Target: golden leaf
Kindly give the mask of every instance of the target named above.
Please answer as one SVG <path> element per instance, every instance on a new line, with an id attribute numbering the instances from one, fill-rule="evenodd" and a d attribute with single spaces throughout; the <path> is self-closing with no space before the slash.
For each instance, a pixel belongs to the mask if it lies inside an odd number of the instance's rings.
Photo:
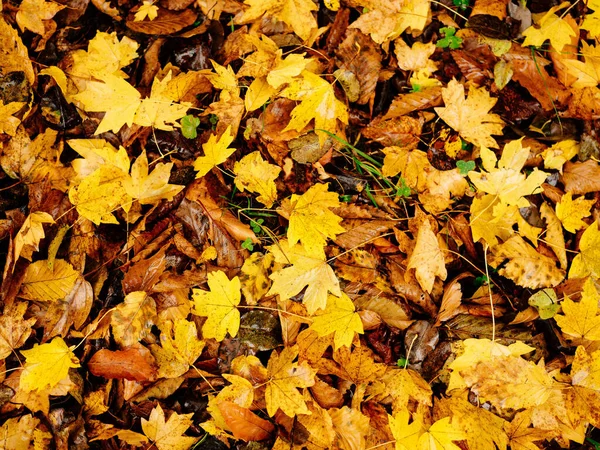
<path id="1" fill-rule="evenodd" d="M 548 38 L 554 50 L 561 52 L 565 45 L 571 44 L 571 37 L 577 35 L 567 21 L 555 14 L 556 11 L 563 8 L 564 4 L 552 7 L 546 12 L 533 15 L 535 25 L 532 25 L 523 32 L 524 39 L 522 46 L 533 46 L 540 47 Z"/>
<path id="2" fill-rule="evenodd" d="M 274 272 L 268 277 L 274 281 L 267 295 L 278 294 L 283 301 L 298 294 L 307 287 L 302 301 L 310 314 L 326 307 L 328 291 L 339 297 L 341 293 L 338 280 L 333 270 L 326 261 L 322 250 L 314 254 L 308 252 L 298 244 L 291 246 L 288 240 L 281 240 L 278 245 L 270 246 L 269 251 L 274 255 L 276 263 L 292 265 Z"/>
<path id="3" fill-rule="evenodd" d="M 478 146 L 497 148 L 497 143 L 490 135 L 495 134 L 502 134 L 504 123 L 498 115 L 488 113 L 496 103 L 496 99 L 490 97 L 488 92 L 483 88 L 472 87 L 465 100 L 464 85 L 454 79 L 449 82 L 447 87 L 442 89 L 442 96 L 446 106 L 434 108 L 439 117 L 460 134 L 466 140 Z"/>
<path id="4" fill-rule="evenodd" d="M 580 253 L 573 259 L 569 273 L 569 278 L 582 278 L 590 275 L 596 278 L 600 278 L 600 232 L 598 229 L 598 222 L 595 221 L 584 231 L 579 242 L 579 247 Z"/>
<path id="5" fill-rule="evenodd" d="M 14 136 L 17 129 L 21 121 L 17 118 L 12 115 L 18 111 L 26 104 L 23 102 L 12 102 L 5 104 L 0 99 L 0 134 L 4 133 L 10 136 Z"/>
<path id="6" fill-rule="evenodd" d="M 148 420 L 141 418 L 141 425 L 144 433 L 158 450 L 189 450 L 197 440 L 197 438 L 183 435 L 193 422 L 192 417 L 194 413 L 184 414 L 179 414 L 172 412 L 168 420 L 165 421 L 165 415 L 160 405 L 157 405 L 151 412 Z"/>
<path id="7" fill-rule="evenodd" d="M 556 267 L 555 261 L 547 256 L 540 254 L 530 245 L 517 235 L 512 237 L 502 244 L 497 246 L 492 249 L 493 254 L 488 263 L 494 268 L 506 263 L 497 273 L 510 279 L 520 286 L 534 289 L 550 287 L 556 286 L 564 279 L 565 275 L 564 271 Z"/>
<path id="8" fill-rule="evenodd" d="M 37 390 L 46 390 L 51 389 L 58 385 L 62 380 L 68 377 L 69 368 L 76 368 L 80 367 L 79 361 L 75 356 L 72 351 L 60 337 L 55 337 L 50 343 L 35 345 L 31 350 L 22 350 L 21 352 L 26 359 L 24 367 L 20 377 L 20 382 L 19 387 L 22 391 L 27 392 Z"/>
<path id="9" fill-rule="evenodd" d="M 591 278 L 589 278 L 584 285 L 580 302 L 576 303 L 571 300 L 566 295 L 561 304 L 563 314 L 559 314 L 555 315 L 555 319 L 564 334 L 577 338 L 582 338 L 595 341 L 600 339 L 600 317 L 598 314 L 598 301 L 600 297 Z"/>
<path id="10" fill-rule="evenodd" d="M 222 341 L 228 332 L 232 338 L 236 336 L 239 329 L 240 321 L 240 314 L 237 308 L 241 300 L 240 281 L 237 276 L 230 281 L 224 272 L 219 270 L 208 274 L 208 280 L 209 292 L 194 288 L 192 296 L 194 303 L 194 308 L 193 313 L 200 316 L 208 317 L 208 319 L 204 324 L 202 330 L 203 337 L 208 339 L 214 338 L 218 341 Z"/>
<path id="11" fill-rule="evenodd" d="M 421 287 L 430 294 L 432 290 L 436 275 L 443 280 L 446 280 L 447 273 L 445 265 L 444 257 L 437 238 L 431 228 L 430 221 L 426 219 L 422 221 L 419 227 L 415 246 L 408 260 L 407 271 L 415 268 L 415 276 Z"/>
<path id="12" fill-rule="evenodd" d="M 180 319 L 174 322 L 168 321 L 164 322 L 161 327 L 161 346 L 152 346 L 152 353 L 156 358 L 159 365 L 158 376 L 164 378 L 175 378 L 184 374 L 200 355 L 205 345 L 203 341 L 198 339 L 195 322 L 190 322 L 184 319 Z"/>
<path id="13" fill-rule="evenodd" d="M 127 347 L 135 344 L 149 334 L 152 326 L 156 323 L 157 315 L 155 300 L 142 291 L 135 291 L 127 294 L 123 302 L 116 306 L 111 316 L 111 324 L 114 337 L 116 342 L 122 347 Z"/>
<path id="14" fill-rule="evenodd" d="M 348 114 L 345 105 L 337 99 L 332 85 L 316 74 L 306 70 L 302 72 L 303 78 L 295 79 L 281 92 L 280 96 L 301 102 L 292 110 L 290 123 L 281 131 L 293 130 L 302 131 L 313 118 L 315 122 L 314 128 L 319 138 L 319 144 L 323 145 L 328 135 L 324 131 L 335 134 L 338 130 L 337 119 L 346 125 L 348 121 Z"/>
<path id="15" fill-rule="evenodd" d="M 556 215 L 561 222 L 566 231 L 573 233 L 579 230 L 587 227 L 587 225 L 582 219 L 590 215 L 590 210 L 594 203 L 594 200 L 586 200 L 584 196 L 581 196 L 573 200 L 571 192 L 567 192 L 562 196 L 560 201 L 556 205 Z"/>
<path id="16" fill-rule="evenodd" d="M 153 5 L 153 1 L 143 1 L 143 3 L 136 12 L 134 16 L 134 22 L 143 21 L 147 16 L 150 21 L 155 19 L 158 15 L 158 7 L 155 5 Z"/>
<path id="17" fill-rule="evenodd" d="M 508 346 L 503 345 L 488 339 L 467 339 L 462 342 L 463 348 L 463 352 L 448 366 L 452 371 L 448 387 L 448 391 L 468 387 L 460 373 L 464 370 L 468 370 L 482 362 L 492 361 L 494 358 L 502 356 L 520 356 L 536 349 L 529 346 L 520 341 L 518 341 Z"/>
<path id="18" fill-rule="evenodd" d="M 209 139 L 202 147 L 204 151 L 204 156 L 196 158 L 193 169 L 197 171 L 196 178 L 200 178 L 207 174 L 212 168 L 226 161 L 236 149 L 227 147 L 233 142 L 234 138 L 231 134 L 231 129 L 230 125 L 218 140 L 216 135 L 211 135 Z"/>
<path id="19" fill-rule="evenodd" d="M 271 418 L 279 409 L 289 417 L 293 417 L 297 414 L 311 414 L 303 398 L 297 388 L 305 388 L 314 385 L 314 377 L 317 371 L 311 368 L 306 362 L 298 363 L 293 362 L 298 354 L 298 346 L 284 348 L 280 354 L 274 351 L 271 355 L 267 367 L 268 379 L 265 394 L 265 399 L 268 413 Z"/>
<path id="20" fill-rule="evenodd" d="M 27 300 L 44 301 L 56 301 L 63 300 L 71 291 L 74 286 L 77 279 L 80 275 L 69 263 L 61 259 L 55 259 L 53 269 L 50 269 L 47 260 L 41 260 L 29 265 L 25 273 L 19 296 Z"/>
<path id="21" fill-rule="evenodd" d="M 246 190 L 260 194 L 256 199 L 262 203 L 269 209 L 277 198 L 277 192 L 274 180 L 278 177 L 281 170 L 278 166 L 271 164 L 264 160 L 259 152 L 256 151 L 243 157 L 240 161 L 235 163 L 233 171 L 236 176 L 234 181 L 237 188 L 242 192 Z"/>
<path id="22" fill-rule="evenodd" d="M 22 31 L 28 29 L 37 34 L 44 35 L 45 31 L 43 20 L 48 20 L 53 18 L 57 12 L 66 7 L 60 4 L 43 0 L 24 0 L 19 7 L 16 17 L 17 23 Z"/>
<path id="23" fill-rule="evenodd" d="M 24 319 L 24 315 L 27 309 L 27 302 L 17 302 L 9 309 L 7 308 L 0 317 L 0 361 L 6 358 L 17 349 L 24 345 L 31 334 L 32 328 L 36 321 L 35 317 Z"/>
<path id="24" fill-rule="evenodd" d="M 291 246 L 300 242 L 309 253 L 321 252 L 328 238 L 334 239 L 339 234 L 345 231 L 339 223 L 343 220 L 328 209 L 341 206 L 337 194 L 328 191 L 328 184 L 314 184 L 302 195 L 292 195 L 290 200 L 291 208 L 289 216 L 289 225 L 287 236 Z"/>
<path id="25" fill-rule="evenodd" d="M 310 328 L 315 331 L 320 337 L 334 333 L 334 350 L 342 346 L 350 347 L 356 333 L 362 334 L 364 332 L 360 317 L 356 311 L 351 299 L 346 294 L 342 292 L 340 297 L 329 295 L 327 299 L 327 307 L 323 310 L 317 311 Z"/>
<path id="26" fill-rule="evenodd" d="M 317 28 L 317 23 L 312 12 L 318 10 L 318 6 L 310 0 L 284 0 L 275 2 L 267 0 L 245 0 L 244 3 L 250 7 L 246 9 L 242 13 L 235 18 L 237 24 L 243 24 L 253 22 L 265 15 L 284 22 L 290 26 L 298 36 L 304 40 L 308 39 L 312 30 Z"/>
<path id="27" fill-rule="evenodd" d="M 185 187 L 168 183 L 173 165 L 173 163 L 159 163 L 155 165 L 149 176 L 148 163 L 145 149 L 131 166 L 131 177 L 124 180 L 123 185 L 128 195 L 137 200 L 142 204 L 152 204 L 164 199 L 170 201 Z"/>
<path id="28" fill-rule="evenodd" d="M 413 419 L 412 423 L 408 424 L 409 416 L 409 411 L 404 411 L 395 416 L 388 416 L 389 424 L 393 435 L 396 440 L 396 450 L 459 450 L 460 448 L 453 441 L 465 440 L 466 436 L 460 427 L 456 425 L 456 420 L 450 421 L 450 417 L 445 417 L 428 426 L 424 423 L 422 418 L 418 415 Z"/>
<path id="29" fill-rule="evenodd" d="M 29 214 L 25 220 L 21 228 L 17 233 L 14 239 L 14 257 L 15 261 L 21 256 L 31 261 L 32 253 L 39 250 L 39 243 L 45 236 L 43 225 L 45 223 L 54 223 L 54 220 L 51 215 L 45 212 L 37 211 Z"/>
<path id="30" fill-rule="evenodd" d="M 82 104 L 84 110 L 90 112 L 105 112 L 104 117 L 100 123 L 94 134 L 97 135 L 109 131 L 117 133 L 126 123 L 129 127 L 133 124 L 136 112 L 141 103 L 140 94 L 133 86 L 123 79 L 111 74 L 104 74 L 103 77 L 104 82 L 90 81 L 86 84 L 85 90 L 73 96 L 74 99 Z"/>

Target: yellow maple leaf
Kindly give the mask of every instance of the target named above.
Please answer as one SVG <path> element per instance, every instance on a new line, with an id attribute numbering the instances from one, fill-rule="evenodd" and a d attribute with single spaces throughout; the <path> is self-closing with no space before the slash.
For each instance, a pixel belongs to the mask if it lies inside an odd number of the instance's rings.
<path id="1" fill-rule="evenodd" d="M 185 414 L 179 414 L 173 411 L 167 421 L 165 415 L 160 405 L 157 405 L 151 412 L 148 420 L 141 418 L 141 425 L 144 433 L 158 450 L 189 450 L 198 439 L 194 437 L 184 436 L 185 431 L 192 425 L 193 421 L 192 419 L 193 413 Z"/>
<path id="2" fill-rule="evenodd" d="M 145 149 L 131 166 L 131 177 L 124 180 L 123 184 L 124 188 L 128 195 L 137 200 L 142 204 L 153 204 L 162 199 L 170 201 L 184 188 L 184 186 L 169 184 L 169 180 L 173 163 L 157 163 L 150 174 L 148 172 L 148 162 Z"/>
<path id="3" fill-rule="evenodd" d="M 520 286 L 536 289 L 540 288 L 553 287 L 559 284 L 565 278 L 565 272 L 557 267 L 553 259 L 538 252 L 520 236 L 516 235 L 492 249 L 493 254 L 488 263 L 495 268 L 505 263 L 498 273 L 512 280 Z"/>
<path id="4" fill-rule="evenodd" d="M 173 131 L 173 124 L 178 125 L 177 121 L 185 116 L 191 104 L 187 102 L 176 103 L 168 95 L 168 87 L 172 77 L 172 71 L 168 71 L 170 72 L 161 80 L 154 78 L 150 97 L 143 99 L 136 111 L 133 122 L 141 126 L 151 126 L 158 129 L 168 131 Z"/>
<path id="5" fill-rule="evenodd" d="M 50 343 L 35 345 L 32 349 L 21 351 L 26 360 L 20 377 L 19 388 L 25 392 L 37 390 L 46 390 L 51 389 L 68 376 L 69 369 L 80 367 L 79 361 L 75 356 L 72 351 L 60 337 L 55 337 Z"/>
<path id="6" fill-rule="evenodd" d="M 65 192 L 73 174 L 71 168 L 64 167 L 60 161 L 61 152 L 54 147 L 57 136 L 57 132 L 49 128 L 39 134 L 32 142 L 24 127 L 18 127 L 14 136 L 4 147 L 0 155 L 0 164 L 8 176 L 15 179 L 19 179 L 25 184 L 29 184 L 42 182 L 50 184 L 52 188 Z"/>
<path id="7" fill-rule="evenodd" d="M 600 0 L 588 0 L 587 5 L 586 3 L 587 8 L 592 10 L 595 12 L 585 15 L 583 22 L 581 25 L 581 29 L 588 30 L 590 37 L 594 38 L 600 35 Z"/>
<path id="8" fill-rule="evenodd" d="M 468 387 L 484 401 L 489 401 L 494 407 L 518 410 L 542 405 L 550 399 L 557 386 L 555 382 L 542 365 L 536 364 L 517 356 L 507 355 L 509 356 L 497 356 L 488 361 L 483 361 L 460 372 Z"/>
<path id="9" fill-rule="evenodd" d="M 318 11 L 318 6 L 311 0 L 283 0 L 279 1 L 269 0 L 245 0 L 244 3 L 250 7 L 235 17 L 236 24 L 244 24 L 257 21 L 261 17 L 265 15 L 284 22 L 290 26 L 298 36 L 304 40 L 308 39 L 312 30 L 317 28 L 317 22 L 313 15 L 312 11 Z"/>
<path id="10" fill-rule="evenodd" d="M 313 386 L 315 382 L 314 378 L 317 370 L 312 368 L 305 362 L 299 363 L 293 363 L 298 354 L 298 345 L 291 347 L 286 347 L 278 355 L 276 351 L 272 353 L 267 366 L 267 374 L 268 378 L 265 393 L 265 399 L 268 413 L 271 418 L 279 409 L 289 417 L 293 417 L 298 414 L 310 414 L 304 399 L 298 388 L 304 388 Z"/>
<path id="11" fill-rule="evenodd" d="M 364 332 L 361 320 L 352 301 L 346 294 L 342 292 L 340 297 L 329 295 L 327 299 L 327 304 L 324 310 L 318 311 L 313 318 L 313 322 L 310 327 L 312 330 L 316 331 L 319 336 L 325 336 L 334 333 L 334 350 L 342 346 L 350 347 L 356 333 L 362 334 Z"/>
<path id="12" fill-rule="evenodd" d="M 14 136 L 17 128 L 21 121 L 17 118 L 12 115 L 18 111 L 26 104 L 23 102 L 11 102 L 5 105 L 0 98 L 0 134 L 4 133 L 10 136 Z"/>
<path id="13" fill-rule="evenodd" d="M 218 341 L 222 341 L 228 332 L 234 338 L 238 333 L 240 322 L 240 314 L 237 308 L 241 300 L 240 281 L 237 276 L 229 280 L 224 272 L 219 270 L 208 274 L 208 280 L 209 292 L 194 288 L 192 296 L 194 301 L 194 308 L 193 313 L 200 316 L 208 317 L 202 328 L 203 338 L 214 338 Z"/>
<path id="14" fill-rule="evenodd" d="M 213 85 L 216 88 L 226 92 L 229 92 L 232 97 L 239 97 L 240 93 L 240 89 L 234 72 L 231 66 L 225 67 L 212 60 L 210 61 L 216 73 L 210 73 L 206 74 L 207 77 Z"/>
<path id="15" fill-rule="evenodd" d="M 530 410 L 518 412 L 512 421 L 503 425 L 508 438 L 508 443 L 511 449 L 520 450 L 539 450 L 540 446 L 535 444 L 535 442 L 542 441 L 551 437 L 551 433 L 545 430 L 530 427 L 532 411 Z"/>
<path id="16" fill-rule="evenodd" d="M 56 13 L 66 7 L 60 4 L 43 0 L 24 0 L 19 7 L 16 16 L 17 23 L 22 31 L 28 29 L 37 34 L 41 35 L 45 35 L 45 28 L 43 20 L 48 20 L 53 18 Z"/>
<path id="17" fill-rule="evenodd" d="M 409 413 L 406 409 L 395 416 L 388 415 L 388 421 L 393 435 L 396 440 L 396 450 L 458 450 L 461 448 L 452 442 L 455 441 L 463 440 L 467 437 L 462 430 L 456 425 L 455 421 L 451 422 L 449 417 L 442 418 L 431 425 L 427 426 L 420 415 L 416 415 L 409 425 Z"/>
<path id="18" fill-rule="evenodd" d="M 420 192 L 425 188 L 426 180 L 426 175 L 425 168 L 431 167 L 426 152 L 419 150 L 411 150 L 404 147 L 393 146 L 382 149 L 385 155 L 382 169 L 382 174 L 387 177 L 393 177 L 400 173 L 407 186 Z"/>
<path id="19" fill-rule="evenodd" d="M 430 60 L 431 55 L 435 52 L 436 46 L 434 43 L 426 43 L 416 42 L 410 47 L 401 39 L 395 40 L 394 52 L 398 61 L 398 65 L 402 70 L 415 71 L 422 69 L 428 69 L 429 74 L 438 69 L 436 63 Z"/>
<path id="20" fill-rule="evenodd" d="M 152 326 L 156 323 L 157 319 L 156 303 L 153 298 L 149 296 L 143 291 L 135 291 L 126 295 L 123 302 L 116 306 L 111 316 L 111 325 L 115 341 L 122 347 L 126 347 L 135 344 L 145 337 L 150 334 Z"/>
<path id="21" fill-rule="evenodd" d="M 562 196 L 560 201 L 556 205 L 556 214 L 565 229 L 570 232 L 573 233 L 588 226 L 582 219 L 589 216 L 591 214 L 590 210 L 596 201 L 592 200 L 586 200 L 585 196 L 581 196 L 574 200 L 573 200 L 571 192 L 567 192 Z"/>
<path id="22" fill-rule="evenodd" d="M 462 352 L 448 367 L 452 370 L 447 390 L 461 389 L 467 387 L 465 380 L 461 376 L 462 371 L 470 369 L 481 362 L 491 361 L 495 358 L 502 356 L 520 356 L 535 350 L 535 348 L 531 347 L 520 341 L 518 341 L 513 344 L 506 346 L 488 339 L 467 339 L 461 342 Z"/>
<path id="23" fill-rule="evenodd" d="M 82 180 L 104 165 L 108 164 L 116 167 L 122 171 L 124 176 L 129 172 L 130 166 L 130 162 L 129 157 L 125 148 L 120 146 L 118 150 L 104 139 L 71 139 L 66 142 L 78 153 L 84 157 L 73 160 L 71 164 L 77 174 L 79 179 Z"/>
<path id="24" fill-rule="evenodd" d="M 462 138 L 478 146 L 497 148 L 498 146 L 491 134 L 502 134 L 504 123 L 498 115 L 488 113 L 498 100 L 489 96 L 488 92 L 483 88 L 471 87 L 465 100 L 464 85 L 453 78 L 446 88 L 442 88 L 442 97 L 444 101 L 445 107 L 438 107 L 434 108 L 439 117 L 460 134 Z"/>
<path id="25" fill-rule="evenodd" d="M 548 174 L 535 168 L 528 176 L 520 172 L 530 152 L 529 147 L 522 147 L 522 139 L 506 143 L 501 158 L 497 163 L 497 168 L 492 166 L 495 156 L 492 151 L 486 148 L 482 148 L 481 153 L 485 169 L 480 172 L 472 171 L 468 173 L 469 178 L 479 191 L 494 195 L 507 205 L 514 205 L 525 208 L 530 203 L 523 197 L 541 192 L 541 185 L 545 180 Z"/>
<path id="26" fill-rule="evenodd" d="M 450 415 L 452 419 L 452 424 L 463 430 L 470 450 L 484 450 L 496 448 L 500 450 L 506 450 L 508 439 L 504 430 L 505 420 L 482 408 L 474 406 L 465 399 L 458 396 L 441 400 L 438 404 L 441 410 L 445 411 L 445 415 Z"/>
<path id="27" fill-rule="evenodd" d="M 143 21 L 147 16 L 150 21 L 155 19 L 158 15 L 158 6 L 154 5 L 152 0 L 150 1 L 143 1 L 143 3 L 135 14 L 134 19 L 135 22 Z"/>
<path id="28" fill-rule="evenodd" d="M 55 259 L 53 269 L 50 268 L 47 260 L 43 260 L 37 261 L 27 267 L 23 280 L 19 296 L 27 300 L 44 301 L 49 301 L 53 302 L 65 299 L 73 287 L 80 273 L 74 269 L 72 265 L 64 260 L 60 259 Z"/>
<path id="29" fill-rule="evenodd" d="M 564 1 L 561 5 L 554 6 L 546 12 L 532 15 L 535 25 L 533 24 L 522 33 L 525 38 L 521 46 L 533 46 L 540 47 L 546 40 L 550 40 L 550 43 L 557 52 L 561 52 L 565 45 L 571 44 L 571 37 L 577 35 L 567 21 L 555 14 L 555 12 L 570 4 Z"/>
<path id="30" fill-rule="evenodd" d="M 129 126 L 133 124 L 136 112 L 141 102 L 140 98 L 140 94 L 133 86 L 123 79 L 117 76 L 110 74 L 103 75 L 104 82 L 90 81 L 86 83 L 85 90 L 73 96 L 76 101 L 80 102 L 84 110 L 90 112 L 105 112 L 105 115 L 95 132 L 96 135 L 109 131 L 118 132 L 125 123 Z"/>
<path id="31" fill-rule="evenodd" d="M 72 187 L 69 191 L 69 200 L 76 208 L 78 213 L 82 216 L 88 219 L 97 225 L 101 223 L 118 223 L 116 217 L 112 213 L 121 206 L 127 212 L 131 204 L 132 199 L 127 193 L 124 184 L 129 178 L 128 174 L 124 172 L 114 165 L 107 164 L 101 166 L 95 171 L 84 179 L 78 186 Z"/>
<path id="32" fill-rule="evenodd" d="M 339 282 L 334 272 L 325 259 L 325 255 L 322 249 L 315 253 L 307 252 L 301 245 L 290 245 L 289 241 L 283 240 L 277 245 L 270 246 L 269 251 L 274 255 L 276 263 L 292 265 L 274 272 L 269 276 L 273 283 L 267 295 L 279 294 L 282 301 L 291 298 L 299 293 L 306 287 L 303 302 L 310 315 L 318 310 L 326 307 L 328 291 L 337 296 L 341 296 Z"/>
<path id="33" fill-rule="evenodd" d="M 408 29 L 417 34 L 422 31 L 430 19 L 430 0 L 409 0 L 401 2 L 393 0 L 385 0 L 376 2 L 366 1 L 357 2 L 367 10 L 355 21 L 350 26 L 350 28 L 359 28 L 364 34 L 369 34 L 374 41 L 379 44 L 383 44 L 383 48 L 387 48 L 389 41 L 394 40 Z"/>
<path id="34" fill-rule="evenodd" d="M 278 177 L 281 170 L 278 166 L 269 163 L 263 159 L 259 151 L 255 151 L 243 157 L 240 161 L 236 161 L 233 171 L 236 176 L 234 181 L 237 188 L 242 192 L 246 190 L 260 194 L 256 199 L 264 204 L 267 208 L 271 207 L 277 198 L 277 192 L 274 180 Z"/>
<path id="35" fill-rule="evenodd" d="M 296 78 L 281 92 L 280 96 L 301 102 L 292 110 L 290 122 L 283 131 L 292 130 L 303 131 L 307 124 L 314 118 L 314 128 L 322 146 L 328 135 L 321 130 L 336 134 L 338 130 L 337 119 L 346 125 L 348 121 L 348 113 L 345 105 L 337 99 L 332 85 L 318 75 L 306 70 L 302 72 L 302 78 Z"/>
<path id="36" fill-rule="evenodd" d="M 423 405 L 432 406 L 432 391 L 430 386 L 422 377 L 419 373 L 413 370 L 396 368 L 388 366 L 386 371 L 382 376 L 378 376 L 368 388 L 367 394 L 373 395 L 376 400 L 383 401 L 388 397 L 392 397 L 392 409 L 395 414 L 408 409 L 409 400 L 414 400 Z"/>
<path id="37" fill-rule="evenodd" d="M 11 353 L 25 344 L 32 331 L 32 326 L 37 321 L 35 317 L 24 319 L 23 317 L 27 309 L 27 302 L 17 302 L 11 307 L 6 309 L 0 317 L 0 359 L 3 360 L 8 357 Z"/>
<path id="38" fill-rule="evenodd" d="M 153 346 L 151 349 L 159 365 L 158 375 L 162 378 L 175 378 L 183 375 L 201 354 L 205 344 L 202 340 L 198 339 L 196 326 L 194 322 L 190 322 L 184 319 L 177 319 L 174 324 L 170 321 L 164 322 L 161 326 L 161 346 Z"/>
<path id="39" fill-rule="evenodd" d="M 484 239 L 490 247 L 497 245 L 498 241 L 497 237 L 505 241 L 514 233 L 513 226 L 516 222 L 519 214 L 517 205 L 508 206 L 504 204 L 494 195 L 487 194 L 480 197 L 473 198 L 470 209 L 470 224 L 474 242 Z"/>
<path id="40" fill-rule="evenodd" d="M 564 140 L 556 143 L 542 152 L 542 156 L 544 160 L 544 167 L 548 169 L 554 169 L 559 170 L 562 174 L 562 168 L 566 161 L 568 161 L 578 154 L 580 146 L 577 141 L 570 139 Z"/>
<path id="41" fill-rule="evenodd" d="M 582 278 L 590 275 L 595 278 L 600 278 L 600 232 L 598 229 L 598 222 L 595 221 L 584 231 L 579 242 L 579 247 L 580 253 L 573 259 L 569 273 L 569 278 Z"/>
<path id="42" fill-rule="evenodd" d="M 589 278 L 584 285 L 581 300 L 576 304 L 565 295 L 565 299 L 561 302 L 562 314 L 555 315 L 556 321 L 563 333 L 576 338 L 582 338 L 593 341 L 600 340 L 600 317 L 598 314 L 598 301 L 600 297 L 591 278 Z"/>
<path id="43" fill-rule="evenodd" d="M 300 195 L 293 194 L 290 199 L 291 210 L 289 214 L 289 225 L 287 236 L 291 246 L 299 242 L 311 253 L 321 252 L 328 238 L 334 239 L 337 234 L 343 233 L 345 229 L 339 223 L 343 220 L 328 209 L 341 206 L 337 194 L 328 191 L 328 184 L 314 184 L 304 194 Z"/>
<path id="44" fill-rule="evenodd" d="M 85 87 L 88 80 L 93 77 L 99 80 L 105 80 L 106 75 L 111 75 L 123 78 L 127 78 L 127 74 L 120 69 L 128 65 L 138 56 L 137 51 L 139 44 L 134 40 L 126 36 L 119 40 L 116 32 L 111 33 L 99 32 L 89 42 L 87 51 L 83 50 L 77 50 L 72 53 L 73 65 L 69 73 L 73 78 L 71 79 L 81 88 Z"/>
<path id="45" fill-rule="evenodd" d="M 576 59 L 564 59 L 562 62 L 566 67 L 568 73 L 575 77 L 576 79 L 571 86 L 575 88 L 596 87 L 600 81 L 600 46 L 592 46 L 583 41 L 582 42 L 582 46 L 581 53 L 585 61 L 580 61 Z"/>
<path id="46" fill-rule="evenodd" d="M 206 143 L 202 147 L 204 151 L 204 156 L 196 158 L 193 169 L 197 171 L 196 178 L 200 178 L 207 174 L 212 168 L 226 161 L 229 156 L 237 149 L 228 147 L 236 137 L 231 135 L 231 126 L 229 126 L 217 141 L 217 135 L 211 135 Z"/>
<path id="47" fill-rule="evenodd" d="M 32 253 L 39 250 L 39 243 L 45 236 L 43 225 L 45 223 L 49 223 L 53 224 L 54 220 L 50 214 L 40 211 L 35 211 L 28 215 L 20 229 L 15 236 L 14 241 L 14 257 L 15 261 L 21 256 L 31 261 Z"/>
<path id="48" fill-rule="evenodd" d="M 431 228 L 430 221 L 426 219 L 420 224 L 417 236 L 415 246 L 408 260 L 407 267 L 407 271 L 415 268 L 415 276 L 420 285 L 426 292 L 431 293 L 435 280 L 436 276 L 443 280 L 446 279 L 447 274 L 444 257 L 437 238 Z"/>
<path id="49" fill-rule="evenodd" d="M 572 384 L 576 386 L 581 386 L 599 391 L 600 391 L 600 352 L 599 350 L 587 352 L 586 348 L 583 346 L 578 346 L 572 362 L 571 372 Z"/>

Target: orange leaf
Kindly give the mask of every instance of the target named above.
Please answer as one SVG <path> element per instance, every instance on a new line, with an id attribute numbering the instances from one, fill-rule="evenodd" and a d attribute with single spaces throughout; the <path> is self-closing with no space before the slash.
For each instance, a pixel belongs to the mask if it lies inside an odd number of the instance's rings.
<path id="1" fill-rule="evenodd" d="M 218 403 L 218 408 L 235 438 L 247 441 L 257 441 L 269 438 L 275 427 L 269 421 L 262 419 L 248 409 L 240 406 L 230 401 L 222 401 Z"/>

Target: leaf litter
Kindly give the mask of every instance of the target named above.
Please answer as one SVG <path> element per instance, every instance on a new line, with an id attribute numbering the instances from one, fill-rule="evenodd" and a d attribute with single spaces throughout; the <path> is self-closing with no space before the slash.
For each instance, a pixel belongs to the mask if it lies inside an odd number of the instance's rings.
<path id="1" fill-rule="evenodd" d="M 598 227 L 600 83 L 600 2 L 454 0 L 450 1 L 243 0 L 82 1 L 17 0 L 0 3 L 0 252 L 3 257 L 0 328 L 0 448 L 291 449 L 501 450 L 599 447 L 600 389 L 600 232 Z"/>

